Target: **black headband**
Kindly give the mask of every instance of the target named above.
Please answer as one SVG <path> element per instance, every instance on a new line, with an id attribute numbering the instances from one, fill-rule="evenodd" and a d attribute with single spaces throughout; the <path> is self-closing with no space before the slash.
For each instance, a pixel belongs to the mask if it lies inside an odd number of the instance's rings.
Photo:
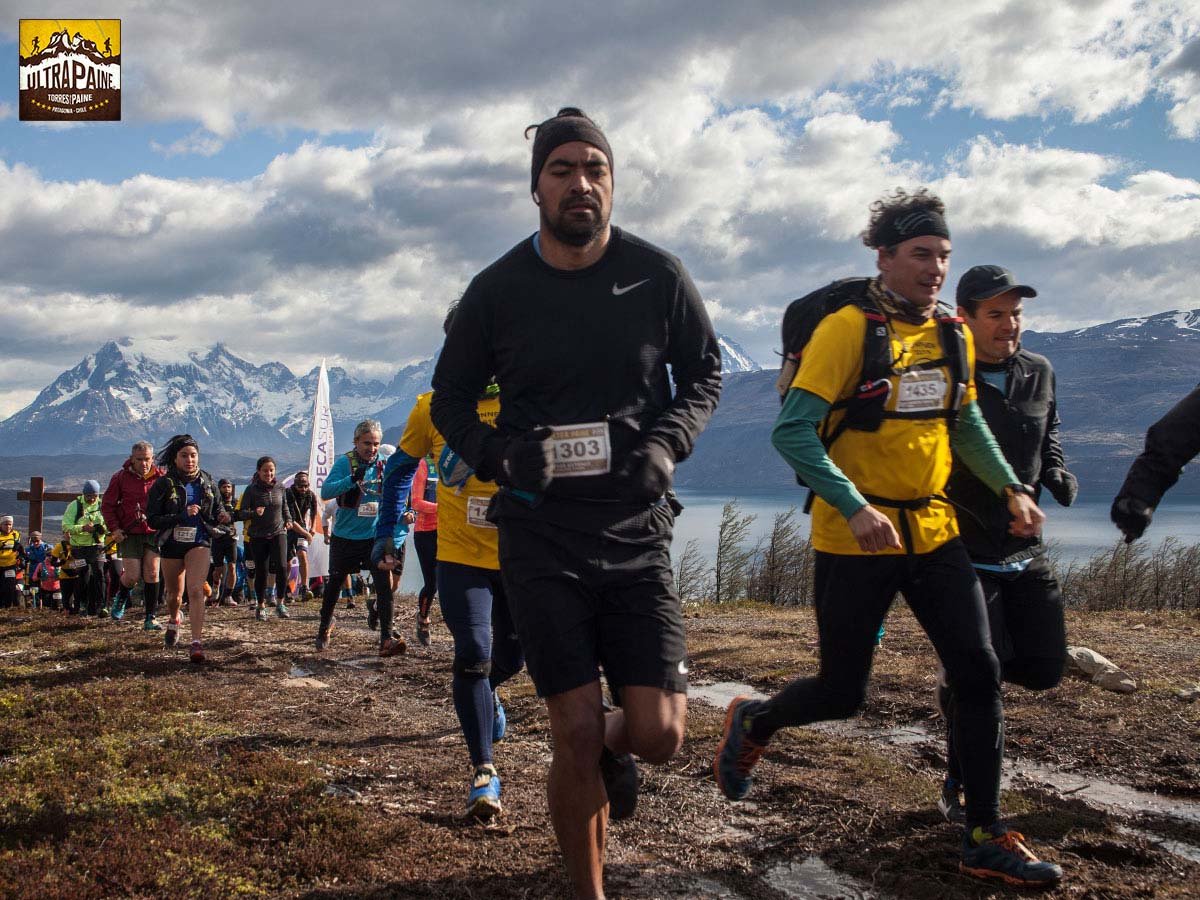
<path id="1" fill-rule="evenodd" d="M 581 141 L 592 145 L 603 152 L 611 169 L 613 165 L 612 151 L 606 138 L 599 126 L 577 108 L 567 107 L 562 109 L 553 117 L 536 126 L 532 155 L 531 176 L 531 192 L 535 192 L 540 173 L 552 151 L 563 144 L 575 141 Z"/>
<path id="2" fill-rule="evenodd" d="M 932 209 L 916 209 L 900 215 L 880 230 L 877 247 L 890 247 L 914 238 L 926 236 L 935 236 L 950 240 L 950 232 L 943 216 Z"/>

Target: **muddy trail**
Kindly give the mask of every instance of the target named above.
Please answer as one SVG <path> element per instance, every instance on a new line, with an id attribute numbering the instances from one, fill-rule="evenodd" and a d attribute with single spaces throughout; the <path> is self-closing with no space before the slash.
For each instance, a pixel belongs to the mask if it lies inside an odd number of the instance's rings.
<path id="1" fill-rule="evenodd" d="M 546 810 L 543 784 L 551 751 L 546 716 L 524 675 L 502 688 L 510 732 L 496 748 L 505 813 L 489 827 L 463 818 L 469 769 L 449 694 L 451 644 L 436 619 L 432 646 L 380 661 L 362 609 L 341 611 L 331 650 L 315 653 L 316 607 L 312 602 L 293 607 L 293 619 L 256 622 L 245 608 L 212 610 L 205 638 L 211 662 L 197 667 L 131 623 L 81 621 L 48 611 L 0 610 L 0 897 L 292 897 L 535 898 L 568 896 Z M 774 690 L 816 664 L 812 611 L 741 605 L 688 610 L 692 687 L 686 744 L 671 764 L 645 767 L 637 816 L 610 826 L 607 883 L 610 898 L 987 897 L 1012 893 L 958 874 L 958 831 L 942 820 L 934 805 L 942 768 L 941 723 L 932 713 L 934 659 L 913 619 L 899 608 L 890 617 L 867 707 L 860 719 L 782 733 L 766 753 L 749 800 L 731 804 L 718 795 L 710 768 L 726 701 L 733 692 Z M 1008 765 L 1003 802 L 1009 822 L 1068 873 L 1056 896 L 1121 898 L 1200 896 L 1200 706 L 1175 699 L 1175 690 L 1200 681 L 1200 618 L 1150 613 L 1070 616 L 1070 640 L 1107 654 L 1139 679 L 1139 692 L 1122 697 L 1073 678 L 1046 694 L 1006 691 Z M 411 636 L 413 600 L 404 600 L 399 628 Z"/>

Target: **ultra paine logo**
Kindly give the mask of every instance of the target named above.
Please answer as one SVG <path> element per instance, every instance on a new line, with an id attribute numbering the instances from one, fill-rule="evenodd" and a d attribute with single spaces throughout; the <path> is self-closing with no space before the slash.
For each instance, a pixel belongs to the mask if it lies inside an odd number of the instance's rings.
<path id="1" fill-rule="evenodd" d="M 121 59 L 121 21 L 117 19 L 93 20 L 71 19 L 21 19 L 19 30 L 19 118 L 23 121 L 120 121 Z"/>

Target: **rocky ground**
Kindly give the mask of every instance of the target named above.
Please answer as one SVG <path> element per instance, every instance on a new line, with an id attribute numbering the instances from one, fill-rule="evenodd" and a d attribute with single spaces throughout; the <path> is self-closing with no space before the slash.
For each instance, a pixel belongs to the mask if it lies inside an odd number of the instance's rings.
<path id="1" fill-rule="evenodd" d="M 7 897 L 294 897 L 535 898 L 567 896 L 542 790 L 551 748 L 545 715 L 524 675 L 502 689 L 511 729 L 497 749 L 506 812 L 490 827 L 468 822 L 462 815 L 469 771 L 449 696 L 451 641 L 436 619 L 433 645 L 384 662 L 375 657 L 362 608 L 343 614 L 330 651 L 314 653 L 315 603 L 293 606 L 294 618 L 258 623 L 243 608 L 212 610 L 205 640 L 211 662 L 197 667 L 133 624 L 71 619 L 50 611 L 0 610 L 0 895 Z M 740 689 L 772 690 L 816 664 L 811 612 L 742 604 L 688 612 L 693 695 L 684 748 L 669 765 L 645 768 L 637 817 L 611 826 L 607 883 L 610 898 L 983 897 L 1011 893 L 957 873 L 958 832 L 942 821 L 934 805 L 942 765 L 938 720 L 930 712 L 935 662 L 915 622 L 902 608 L 892 612 L 866 711 L 855 722 L 787 733 L 772 742 L 749 800 L 734 804 L 719 797 L 710 768 L 723 713 L 717 704 Z M 1050 693 L 1006 692 L 1010 768 L 1003 802 L 1012 824 L 1069 874 L 1055 896 L 1110 898 L 1200 896 L 1200 706 L 1176 700 L 1175 690 L 1200 681 L 1200 619 L 1177 614 L 1072 614 L 1069 639 L 1107 654 L 1139 679 L 1139 692 L 1124 697 L 1071 678 Z M 406 599 L 400 626 L 411 635 L 413 601 Z"/>

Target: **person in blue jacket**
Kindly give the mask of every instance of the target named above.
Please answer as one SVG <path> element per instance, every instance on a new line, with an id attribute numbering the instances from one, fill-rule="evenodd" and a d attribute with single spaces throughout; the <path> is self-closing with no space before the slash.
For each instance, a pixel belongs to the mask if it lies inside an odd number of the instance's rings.
<path id="1" fill-rule="evenodd" d="M 371 572 L 376 600 L 375 614 L 379 623 L 381 658 L 404 653 L 406 646 L 403 639 L 393 635 L 393 591 L 390 571 L 382 570 L 371 562 L 382 489 L 384 462 L 379 453 L 383 429 L 379 422 L 367 419 L 357 425 L 354 434 L 354 450 L 337 458 L 321 489 L 321 500 L 337 499 L 337 508 L 329 550 L 329 577 L 325 583 L 316 650 L 326 650 L 334 627 L 333 615 L 341 585 L 346 577 L 365 569 Z M 400 544 L 407 538 L 408 524 L 402 520 L 396 524 L 394 537 Z"/>

